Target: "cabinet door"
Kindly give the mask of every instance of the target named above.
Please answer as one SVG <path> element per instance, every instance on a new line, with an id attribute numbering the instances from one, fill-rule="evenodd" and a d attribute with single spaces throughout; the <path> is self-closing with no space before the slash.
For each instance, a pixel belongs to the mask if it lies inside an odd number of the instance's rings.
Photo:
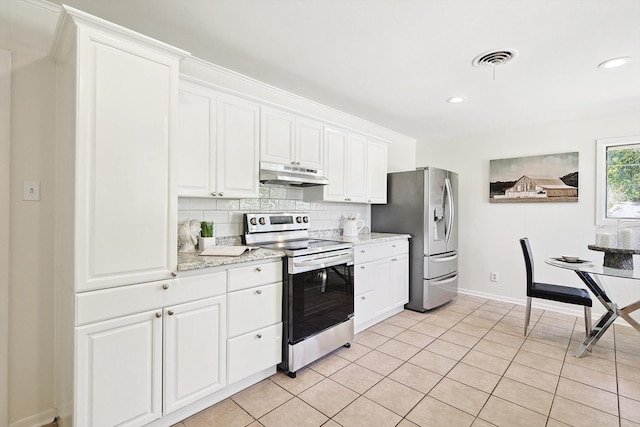
<path id="1" fill-rule="evenodd" d="M 178 148 L 178 195 L 188 197 L 209 197 L 215 186 L 215 175 L 213 169 L 215 162 L 216 114 L 216 95 L 212 90 L 188 81 L 181 81 L 180 86 L 178 116 Z"/>
<path id="2" fill-rule="evenodd" d="M 162 407 L 162 312 L 147 312 L 76 328 L 77 345 L 75 425 L 88 427 L 103 426 L 141 426 L 161 417 Z"/>
<path id="3" fill-rule="evenodd" d="M 178 61 L 148 48 L 95 32 L 80 46 L 78 52 L 79 64 L 78 83 L 77 128 L 78 142 L 76 146 L 76 239 L 77 291 L 164 279 L 169 277 L 176 268 L 176 233 L 177 201 L 174 162 L 170 155 L 174 153 L 176 113 L 178 97 Z"/>
<path id="4" fill-rule="evenodd" d="M 368 140 L 367 145 L 367 203 L 382 204 L 387 203 L 387 144 L 379 141 Z"/>
<path id="5" fill-rule="evenodd" d="M 324 164 L 323 160 L 324 150 L 324 135 L 322 123 L 302 118 L 298 118 L 296 124 L 296 141 L 294 159 L 298 165 L 312 169 L 323 169 Z"/>
<path id="6" fill-rule="evenodd" d="M 391 259 L 390 272 L 390 283 L 395 291 L 393 299 L 393 307 L 403 306 L 409 301 L 409 268 L 408 255 L 401 255 Z"/>
<path id="7" fill-rule="evenodd" d="M 164 412 L 169 413 L 183 407 L 226 386 L 226 308 L 225 295 L 219 296 L 164 309 L 164 354 L 165 358 L 164 397 Z"/>
<path id="8" fill-rule="evenodd" d="M 347 164 L 347 184 L 346 189 L 348 201 L 364 203 L 367 201 L 367 140 L 362 137 L 354 135 L 350 135 L 348 141 Z"/>
<path id="9" fill-rule="evenodd" d="M 347 151 L 347 134 L 341 131 L 325 128 L 325 169 L 326 175 L 330 182 L 329 184 L 323 187 L 323 199 L 326 201 L 345 201 L 346 195 L 345 189 L 346 187 L 346 170 L 345 166 Z"/>
<path id="10" fill-rule="evenodd" d="M 377 316 L 376 303 L 376 298 L 375 291 L 371 291 L 354 297 L 354 332 L 358 333 L 370 326 L 369 322 Z"/>
<path id="11" fill-rule="evenodd" d="M 216 168 L 216 191 L 218 196 L 238 198 L 245 197 L 258 197 L 259 191 L 259 108 L 256 104 L 234 97 L 220 95 L 218 99 L 218 104 Z"/>
<path id="12" fill-rule="evenodd" d="M 278 110 L 262 107 L 260 114 L 260 160 L 280 164 L 295 164 L 294 158 L 295 132 L 295 116 Z"/>
<path id="13" fill-rule="evenodd" d="M 383 313 L 393 307 L 396 299 L 396 295 L 395 284 L 391 283 L 391 259 L 382 259 L 375 262 L 375 289 L 376 293 L 375 298 L 376 313 L 379 314 Z"/>

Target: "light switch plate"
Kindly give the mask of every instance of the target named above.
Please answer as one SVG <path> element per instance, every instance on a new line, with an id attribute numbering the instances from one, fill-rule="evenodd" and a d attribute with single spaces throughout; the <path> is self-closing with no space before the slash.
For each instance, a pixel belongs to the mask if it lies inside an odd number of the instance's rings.
<path id="1" fill-rule="evenodd" d="M 28 201 L 40 201 L 40 181 L 24 181 L 23 192 L 23 200 Z"/>

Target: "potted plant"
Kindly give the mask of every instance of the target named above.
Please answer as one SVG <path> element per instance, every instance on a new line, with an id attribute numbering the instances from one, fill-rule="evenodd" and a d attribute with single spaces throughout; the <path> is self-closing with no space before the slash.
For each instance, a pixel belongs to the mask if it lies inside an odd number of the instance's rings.
<path id="1" fill-rule="evenodd" d="M 198 249 L 203 250 L 211 246 L 215 245 L 214 228 L 213 222 L 207 221 L 201 221 L 201 235 L 198 239 Z"/>

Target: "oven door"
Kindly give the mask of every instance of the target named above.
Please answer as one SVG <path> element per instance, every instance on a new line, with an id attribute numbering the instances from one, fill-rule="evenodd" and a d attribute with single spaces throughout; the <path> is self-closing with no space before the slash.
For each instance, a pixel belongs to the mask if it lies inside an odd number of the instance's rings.
<path id="1" fill-rule="evenodd" d="M 286 344 L 294 344 L 345 321 L 354 316 L 354 297 L 353 262 L 330 266 L 325 266 L 300 273 L 286 275 L 286 283 L 284 287 L 286 305 L 284 316 Z"/>

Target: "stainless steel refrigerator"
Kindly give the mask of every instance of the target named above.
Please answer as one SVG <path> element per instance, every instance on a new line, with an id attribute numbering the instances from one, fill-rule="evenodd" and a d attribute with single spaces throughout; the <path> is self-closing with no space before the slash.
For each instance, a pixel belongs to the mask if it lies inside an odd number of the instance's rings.
<path id="1" fill-rule="evenodd" d="M 450 301 L 457 295 L 458 281 L 458 252 L 457 211 L 458 173 L 426 166 L 415 171 L 388 173 L 387 205 L 372 205 L 372 231 L 380 232 L 406 233 L 411 235 L 409 255 L 409 302 L 404 307 L 423 312 L 440 306 Z"/>

